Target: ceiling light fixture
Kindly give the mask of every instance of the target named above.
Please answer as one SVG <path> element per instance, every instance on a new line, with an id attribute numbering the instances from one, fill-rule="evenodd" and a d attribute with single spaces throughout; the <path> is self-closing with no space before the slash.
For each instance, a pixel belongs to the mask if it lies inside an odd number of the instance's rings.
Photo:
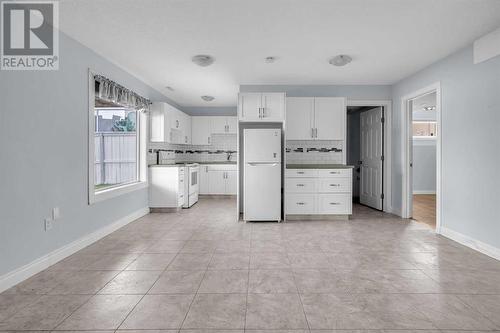
<path id="1" fill-rule="evenodd" d="M 215 97 L 208 95 L 204 95 L 200 97 L 202 98 L 201 99 L 207 102 L 210 102 L 214 100 L 215 98 Z"/>
<path id="2" fill-rule="evenodd" d="M 436 109 L 436 106 L 427 106 L 422 108 L 426 111 L 432 111 Z"/>
<path id="3" fill-rule="evenodd" d="M 273 56 L 269 56 L 265 58 L 265 62 L 268 63 L 274 63 L 277 59 L 277 58 Z"/>
<path id="4" fill-rule="evenodd" d="M 347 55 L 343 55 L 341 54 L 342 55 L 338 55 L 330 59 L 329 62 L 331 65 L 338 66 L 344 66 L 348 64 L 352 61 L 352 57 L 351 57 Z"/>
<path id="5" fill-rule="evenodd" d="M 205 67 L 210 65 L 214 63 L 215 60 L 212 56 L 208 55 L 196 55 L 192 57 L 192 62 L 202 67 Z"/>

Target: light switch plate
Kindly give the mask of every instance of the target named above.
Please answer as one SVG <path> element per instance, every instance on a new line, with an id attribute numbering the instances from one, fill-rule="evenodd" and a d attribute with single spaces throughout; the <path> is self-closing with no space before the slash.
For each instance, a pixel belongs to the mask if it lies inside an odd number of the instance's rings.
<path id="1" fill-rule="evenodd" d="M 59 219 L 60 217 L 60 211 L 59 207 L 54 207 L 52 210 L 52 220 L 54 220 L 54 221 Z"/>
<path id="2" fill-rule="evenodd" d="M 49 218 L 46 218 L 44 221 L 44 225 L 45 231 L 48 231 L 52 229 L 53 225 L 53 220 Z"/>

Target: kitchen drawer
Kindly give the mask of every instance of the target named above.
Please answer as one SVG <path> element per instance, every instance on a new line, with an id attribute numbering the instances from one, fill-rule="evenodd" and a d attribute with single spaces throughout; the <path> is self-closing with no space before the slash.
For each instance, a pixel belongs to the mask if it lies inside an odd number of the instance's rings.
<path id="1" fill-rule="evenodd" d="M 313 169 L 286 169 L 286 170 L 285 174 L 287 178 L 308 177 L 317 177 L 317 170 Z"/>
<path id="2" fill-rule="evenodd" d="M 315 210 L 314 204 L 315 200 L 315 194 L 297 194 L 286 194 L 286 201 L 285 214 L 313 214 Z"/>
<path id="3" fill-rule="evenodd" d="M 351 196 L 348 192 L 347 194 L 319 194 L 317 197 L 317 214 L 352 214 L 352 200 Z"/>
<path id="4" fill-rule="evenodd" d="M 342 178 L 332 177 L 330 178 L 321 178 L 317 179 L 317 191 L 320 193 L 343 193 L 351 191 L 351 178 Z"/>
<path id="5" fill-rule="evenodd" d="M 178 206 L 180 206 L 184 205 L 185 200 L 183 191 L 181 192 L 179 192 L 178 199 Z"/>
<path id="6" fill-rule="evenodd" d="M 287 178 L 286 181 L 286 186 L 285 191 L 288 193 L 314 193 L 316 189 L 315 183 L 316 183 L 314 178 Z"/>
<path id="7" fill-rule="evenodd" d="M 351 177 L 352 171 L 352 169 L 348 168 L 344 169 L 322 169 L 318 170 L 318 177 L 322 178 L 339 177 Z"/>

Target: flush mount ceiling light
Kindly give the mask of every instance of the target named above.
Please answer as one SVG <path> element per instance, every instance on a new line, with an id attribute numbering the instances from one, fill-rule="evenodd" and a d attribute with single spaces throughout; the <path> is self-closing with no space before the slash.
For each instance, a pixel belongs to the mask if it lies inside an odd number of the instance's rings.
<path id="1" fill-rule="evenodd" d="M 277 59 L 277 58 L 273 56 L 269 56 L 265 58 L 265 62 L 268 63 L 274 63 Z"/>
<path id="2" fill-rule="evenodd" d="M 436 106 L 427 106 L 422 108 L 426 111 L 432 111 L 436 109 Z"/>
<path id="3" fill-rule="evenodd" d="M 203 95 L 205 96 L 201 96 L 201 99 L 207 102 L 210 102 L 214 100 L 215 98 L 215 97 L 208 95 Z"/>
<path id="4" fill-rule="evenodd" d="M 329 60 L 329 62 L 331 65 L 338 66 L 344 66 L 351 62 L 352 60 L 352 58 L 350 56 L 346 55 L 337 55 Z"/>
<path id="5" fill-rule="evenodd" d="M 205 67 L 210 65 L 214 63 L 215 60 L 212 56 L 208 55 L 196 55 L 192 57 L 192 62 L 202 67 Z"/>

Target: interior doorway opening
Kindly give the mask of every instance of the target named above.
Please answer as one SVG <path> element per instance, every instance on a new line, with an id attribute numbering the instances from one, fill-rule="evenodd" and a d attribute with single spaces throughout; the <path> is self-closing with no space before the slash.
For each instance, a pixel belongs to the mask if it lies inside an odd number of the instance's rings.
<path id="1" fill-rule="evenodd" d="M 425 224 L 437 232 L 440 233 L 440 190 L 441 168 L 440 164 L 441 156 L 441 130 L 440 85 L 437 83 L 406 96 L 402 100 L 404 140 L 403 145 L 404 166 L 403 171 L 403 216 Z"/>
<path id="2" fill-rule="evenodd" d="M 353 181 L 352 185 L 353 191 L 353 202 L 357 203 L 382 211 L 387 211 L 386 207 L 385 182 L 385 133 L 386 107 L 379 105 L 360 105 L 356 106 L 347 106 L 347 164 L 354 166 L 353 173 Z"/>

